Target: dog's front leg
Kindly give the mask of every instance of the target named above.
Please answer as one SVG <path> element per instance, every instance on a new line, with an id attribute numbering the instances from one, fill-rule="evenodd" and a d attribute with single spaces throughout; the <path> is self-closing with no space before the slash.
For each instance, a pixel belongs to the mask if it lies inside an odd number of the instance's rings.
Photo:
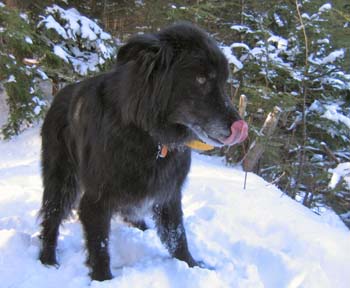
<path id="1" fill-rule="evenodd" d="M 111 279 L 112 275 L 110 271 L 110 260 L 108 248 L 108 240 L 110 227 L 111 213 L 109 208 L 105 206 L 106 201 L 90 199 L 85 193 L 80 203 L 79 215 L 84 229 L 88 254 L 87 264 L 91 269 L 90 277 L 94 280 L 101 281 Z"/>
<path id="2" fill-rule="evenodd" d="M 164 204 L 166 205 L 157 205 L 154 207 L 155 217 L 158 233 L 160 238 L 162 242 L 166 247 L 171 255 L 176 258 L 180 260 L 184 261 L 191 267 L 199 265 L 193 258 L 190 252 L 189 252 L 186 235 L 183 223 L 182 214 L 181 199 Z"/>

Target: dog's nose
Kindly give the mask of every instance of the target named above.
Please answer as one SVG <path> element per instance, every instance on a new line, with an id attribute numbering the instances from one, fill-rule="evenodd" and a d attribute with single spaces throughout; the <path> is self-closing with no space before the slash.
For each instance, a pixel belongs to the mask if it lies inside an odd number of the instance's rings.
<path id="1" fill-rule="evenodd" d="M 231 130 L 231 135 L 223 141 L 223 144 L 228 145 L 232 145 L 237 144 L 242 142 L 247 138 L 248 134 L 248 124 L 243 120 L 238 120 L 233 123 L 230 128 Z"/>

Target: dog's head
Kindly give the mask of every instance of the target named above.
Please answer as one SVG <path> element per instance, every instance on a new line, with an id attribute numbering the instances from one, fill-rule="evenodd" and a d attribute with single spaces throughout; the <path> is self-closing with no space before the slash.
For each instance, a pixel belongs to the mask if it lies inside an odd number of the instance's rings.
<path id="1" fill-rule="evenodd" d="M 248 132 L 248 126 L 240 117 L 225 92 L 225 87 L 228 75 L 228 64 L 225 57 L 218 47 L 214 40 L 203 31 L 189 24 L 181 23 L 169 27 L 156 34 L 150 34 L 133 37 L 125 46 L 119 49 L 117 64 L 122 65 L 128 65 L 133 81 L 130 94 L 123 100 L 127 101 L 124 120 L 131 121 L 149 131 L 156 126 L 180 125 L 185 127 L 204 142 L 217 146 L 226 145 L 232 145 L 244 141 Z"/>

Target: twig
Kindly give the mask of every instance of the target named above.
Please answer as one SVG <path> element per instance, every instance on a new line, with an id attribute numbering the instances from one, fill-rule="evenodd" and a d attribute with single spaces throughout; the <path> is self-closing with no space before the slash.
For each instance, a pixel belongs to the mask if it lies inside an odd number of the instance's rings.
<path id="1" fill-rule="evenodd" d="M 267 184 L 267 187 L 273 185 L 279 181 L 286 173 L 285 170 L 283 173 L 271 182 Z"/>
<path id="2" fill-rule="evenodd" d="M 327 143 L 322 142 L 321 145 L 328 157 L 329 156 L 335 163 L 336 161 L 336 164 L 339 164 L 340 162 L 334 154 L 326 144 Z"/>
<path id="3" fill-rule="evenodd" d="M 308 57 L 309 59 L 309 49 L 308 38 L 303 20 L 301 14 L 298 0 L 296 0 L 295 3 L 299 21 L 303 32 L 304 37 L 305 51 L 305 64 L 302 82 L 301 85 L 301 93 L 303 102 L 302 111 L 302 141 L 300 149 L 299 164 L 298 170 L 295 183 L 294 190 L 292 194 L 292 198 L 294 199 L 299 188 L 302 174 L 304 169 L 306 153 L 305 152 L 305 148 L 307 140 L 306 113 L 307 84 L 306 80 L 308 76 L 309 64 Z"/>
<path id="4" fill-rule="evenodd" d="M 243 189 L 246 190 L 247 177 L 248 173 L 249 172 L 245 172 L 244 185 Z"/>

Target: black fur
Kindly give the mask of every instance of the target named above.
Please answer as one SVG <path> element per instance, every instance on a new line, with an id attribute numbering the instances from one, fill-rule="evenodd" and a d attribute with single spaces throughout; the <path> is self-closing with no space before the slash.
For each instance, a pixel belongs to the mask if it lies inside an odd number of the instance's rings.
<path id="1" fill-rule="evenodd" d="M 60 224 L 69 214 L 75 203 L 79 202 L 79 216 L 84 229 L 88 254 L 87 264 L 91 269 L 91 279 L 103 280 L 112 278 L 109 265 L 108 241 L 111 215 L 117 213 L 141 229 L 146 229 L 142 211 L 152 211 L 160 238 L 173 257 L 187 262 L 190 267 L 198 265 L 189 252 L 182 218 L 181 189 L 190 168 L 191 152 L 184 144 L 191 140 L 199 138 L 218 145 L 230 135 L 231 124 L 240 118 L 223 91 L 228 71 L 227 61 L 213 40 L 203 31 L 189 24 L 182 23 L 171 26 L 155 34 L 136 36 L 119 50 L 116 66 L 112 71 L 66 87 L 57 94 L 42 126 L 42 167 L 44 190 L 41 212 L 42 222 L 40 261 L 44 264 L 57 265 L 55 251 Z M 157 157 L 160 145 L 167 145 L 170 153 L 164 158 Z"/>

